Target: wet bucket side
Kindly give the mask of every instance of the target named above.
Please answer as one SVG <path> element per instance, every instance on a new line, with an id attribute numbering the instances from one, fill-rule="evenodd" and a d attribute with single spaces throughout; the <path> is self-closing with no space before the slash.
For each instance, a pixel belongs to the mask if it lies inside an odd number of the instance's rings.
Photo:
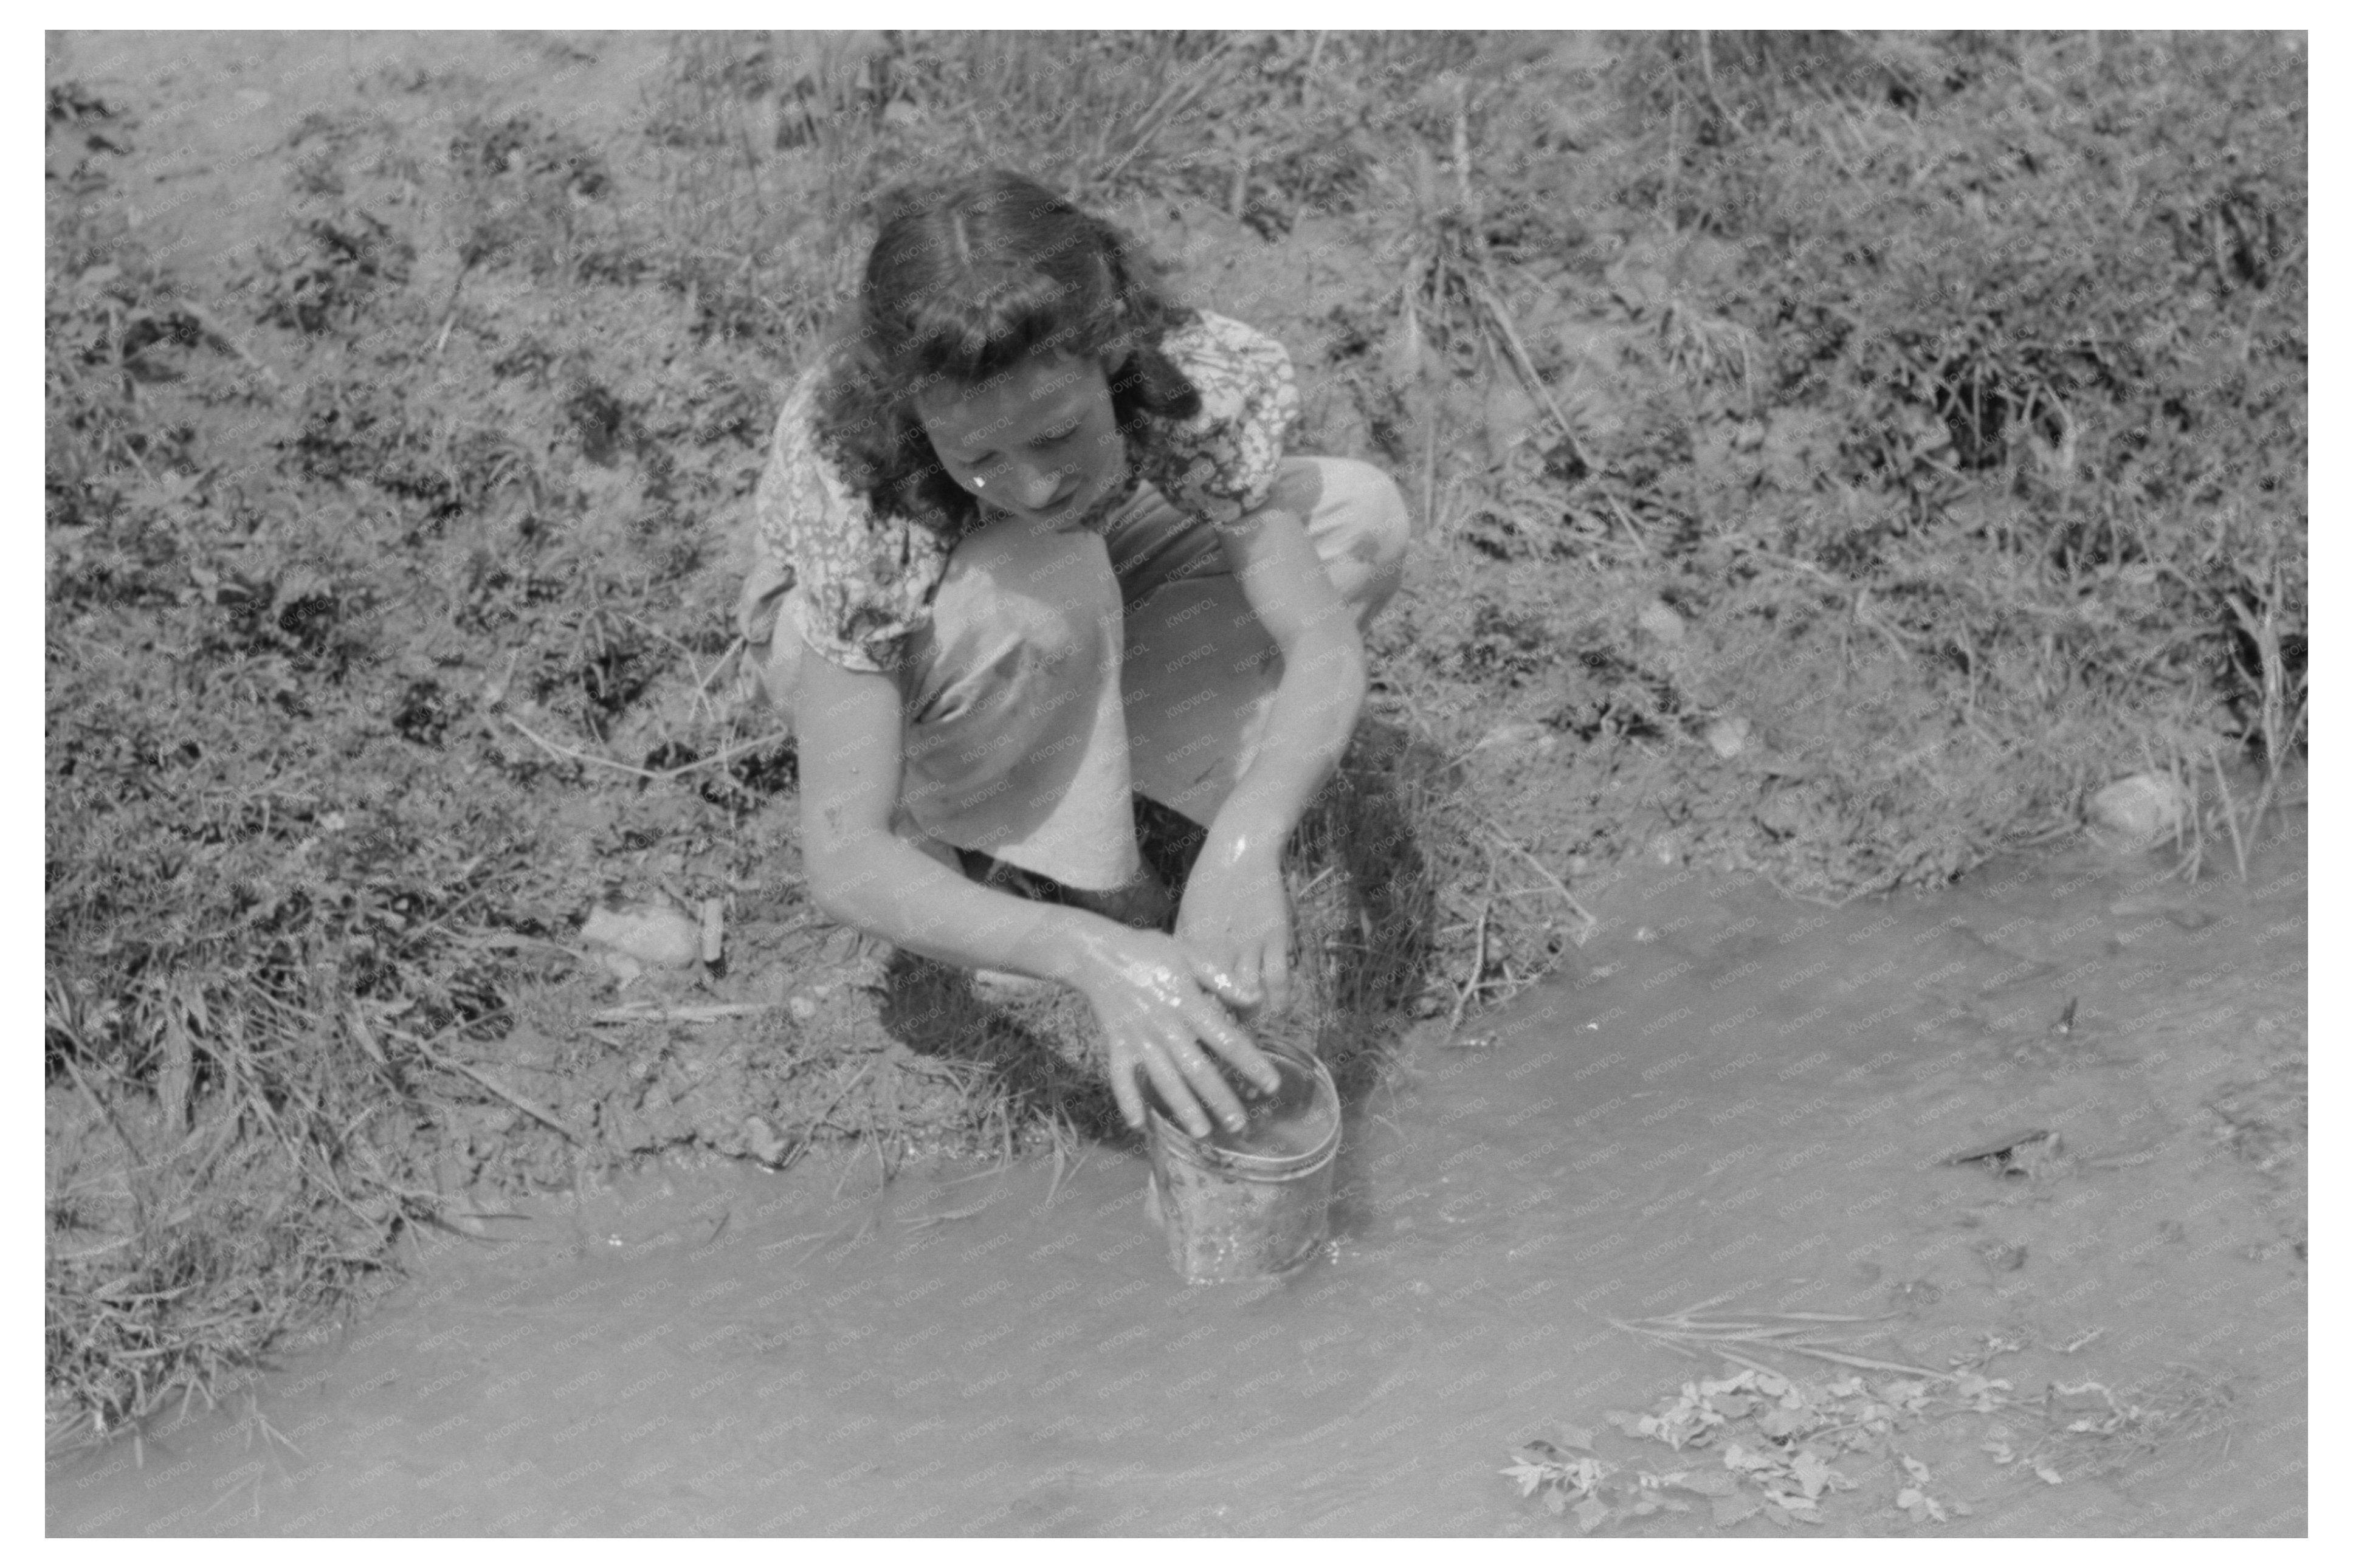
<path id="1" fill-rule="evenodd" d="M 1271 1133 L 1253 1142 L 1264 1151 L 1222 1146 L 1214 1139 L 1196 1139 L 1154 1107 L 1147 1120 L 1147 1150 L 1173 1267 L 1190 1283 L 1209 1283 L 1261 1278 L 1283 1272 L 1304 1260 L 1327 1237 L 1329 1203 L 1341 1121 L 1336 1089 L 1326 1068 L 1311 1057 L 1272 1047 L 1267 1051 L 1287 1080 L 1270 1108 L 1253 1110 L 1253 1131 Z M 1274 1120 L 1271 1128 L 1258 1128 L 1262 1114 Z"/>

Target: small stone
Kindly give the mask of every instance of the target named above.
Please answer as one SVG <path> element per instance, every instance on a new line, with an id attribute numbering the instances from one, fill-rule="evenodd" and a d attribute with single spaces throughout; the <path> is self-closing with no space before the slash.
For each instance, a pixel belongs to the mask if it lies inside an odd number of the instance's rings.
<path id="1" fill-rule="evenodd" d="M 1750 722 L 1744 717 L 1736 715 L 1717 719 L 1708 724 L 1704 733 L 1707 744 L 1722 759 L 1729 760 L 1740 754 L 1746 745 L 1750 731 Z"/>
<path id="2" fill-rule="evenodd" d="M 593 947 L 607 949 L 649 967 L 683 967 L 700 962 L 702 949 L 702 929 L 699 921 L 666 905 L 650 904 L 620 910 L 599 909 L 592 910 L 581 931 L 583 942 Z"/>
<path id="3" fill-rule="evenodd" d="M 796 994 L 788 1000 L 787 1008 L 793 1017 L 799 1022 L 806 1023 L 815 1016 L 818 1009 L 816 1002 L 806 994 Z"/>
<path id="4" fill-rule="evenodd" d="M 745 1118 L 743 1126 L 744 1142 L 751 1153 L 765 1163 L 776 1163 L 786 1151 L 786 1142 L 774 1126 L 764 1117 L 754 1115 Z"/>
<path id="5" fill-rule="evenodd" d="M 1673 835 L 1662 832 L 1653 837 L 1647 847 L 1651 858 L 1662 867 L 1672 867 L 1681 863 L 1683 858 L 1681 847 Z"/>
<path id="6" fill-rule="evenodd" d="M 2180 786 L 2168 777 L 2143 773 L 2116 781 L 2094 794 L 2087 805 L 2087 814 L 2094 823 L 2135 842 L 2145 842 L 2179 830 L 2185 818 L 2187 807 Z"/>
<path id="7" fill-rule="evenodd" d="M 1685 622 L 1681 615 L 1662 600 L 1653 599 L 1638 613 L 1637 624 L 1640 628 L 1663 643 L 1672 646 L 1682 642 L 1685 634 Z"/>

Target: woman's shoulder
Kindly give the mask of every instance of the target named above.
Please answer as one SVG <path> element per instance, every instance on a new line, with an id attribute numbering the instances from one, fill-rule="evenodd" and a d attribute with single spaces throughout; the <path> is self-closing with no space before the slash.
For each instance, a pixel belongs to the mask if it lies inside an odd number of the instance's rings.
<path id="1" fill-rule="evenodd" d="M 1235 364 L 1261 364 L 1274 360 L 1288 365 L 1289 354 L 1275 338 L 1242 321 L 1207 310 L 1196 310 L 1187 321 L 1169 331 L 1161 340 L 1162 352 L 1189 375 L 1198 368 L 1213 371 Z"/>
<path id="2" fill-rule="evenodd" d="M 778 556 L 797 553 L 818 538 L 866 538 L 885 520 L 876 516 L 839 442 L 828 428 L 828 396 L 834 364 L 828 356 L 819 356 L 793 374 L 784 388 L 772 430 L 768 455 L 754 496 L 760 539 Z"/>
<path id="3" fill-rule="evenodd" d="M 1201 310 L 1192 321 L 1163 337 L 1161 350 L 1199 395 L 1199 411 L 1187 419 L 1158 423 L 1145 465 L 1146 476 L 1176 504 L 1222 526 L 1263 505 L 1299 410 L 1289 354 L 1276 339 L 1233 319 Z"/>
<path id="4" fill-rule="evenodd" d="M 1280 342 L 1264 332 L 1234 319 L 1201 310 L 1191 321 L 1167 333 L 1161 341 L 1161 352 L 1200 395 L 1200 412 L 1175 427 L 1202 433 L 1243 419 L 1280 414 L 1293 382 L 1291 358 Z"/>

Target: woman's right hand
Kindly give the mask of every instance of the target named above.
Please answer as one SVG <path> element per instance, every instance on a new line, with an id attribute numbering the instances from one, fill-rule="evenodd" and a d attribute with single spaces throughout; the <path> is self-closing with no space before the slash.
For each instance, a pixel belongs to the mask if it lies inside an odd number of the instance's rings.
<path id="1" fill-rule="evenodd" d="M 1198 1139 L 1210 1135 L 1212 1114 L 1230 1129 L 1239 1129 L 1247 1118 L 1243 1107 L 1211 1054 L 1222 1058 L 1269 1093 L 1280 1087 L 1278 1071 L 1207 986 L 1215 984 L 1183 945 L 1169 936 L 1092 918 L 1082 939 L 1080 989 L 1089 998 L 1106 1034 L 1112 1089 L 1125 1121 L 1140 1131 L 1145 1121 L 1142 1083 L 1148 1079 L 1164 1109 Z"/>

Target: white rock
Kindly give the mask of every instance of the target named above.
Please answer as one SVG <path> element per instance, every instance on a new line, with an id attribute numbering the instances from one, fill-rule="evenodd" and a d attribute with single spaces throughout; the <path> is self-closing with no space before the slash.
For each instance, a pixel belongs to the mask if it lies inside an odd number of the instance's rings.
<path id="1" fill-rule="evenodd" d="M 796 994 L 789 999 L 787 1006 L 792 1016 L 797 1021 L 806 1023 L 816 1016 L 818 1010 L 817 1004 L 807 995 Z"/>
<path id="2" fill-rule="evenodd" d="M 787 1146 L 785 1140 L 766 1119 L 755 1114 L 746 1118 L 743 1126 L 744 1140 L 750 1152 L 763 1163 L 774 1164 L 786 1153 Z"/>
<path id="3" fill-rule="evenodd" d="M 2179 784 L 2168 776 L 2144 773 L 2120 779 L 2094 794 L 2087 805 L 2087 815 L 2094 824 L 2134 841 L 2146 841 L 2177 831 L 2184 823 L 2189 805 Z"/>
<path id="4" fill-rule="evenodd" d="M 1654 599 L 1643 606 L 1637 616 L 1638 626 L 1662 642 L 1672 646 L 1680 643 L 1685 635 L 1685 623 L 1681 615 L 1662 600 Z"/>
<path id="5" fill-rule="evenodd" d="M 605 948 L 648 966 L 673 968 L 689 966 L 700 961 L 702 944 L 701 922 L 681 910 L 663 905 L 645 905 L 619 911 L 599 908 L 591 912 L 580 934 L 589 946 Z"/>
<path id="6" fill-rule="evenodd" d="M 1750 722 L 1744 717 L 1735 715 L 1717 719 L 1707 725 L 1704 733 L 1706 742 L 1720 758 L 1729 760 L 1738 755 L 1746 747 L 1750 732 Z"/>

